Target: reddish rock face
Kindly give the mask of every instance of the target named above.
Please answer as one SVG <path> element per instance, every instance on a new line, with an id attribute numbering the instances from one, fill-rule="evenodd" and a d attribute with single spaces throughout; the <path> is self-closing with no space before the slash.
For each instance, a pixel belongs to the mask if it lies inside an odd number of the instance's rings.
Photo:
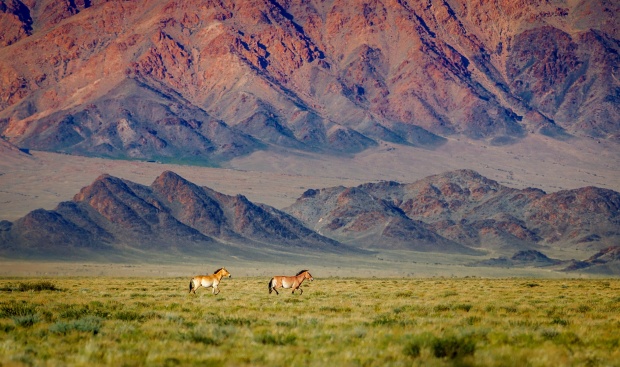
<path id="1" fill-rule="evenodd" d="M 443 143 L 442 135 L 461 134 L 495 143 L 513 142 L 533 130 L 553 136 L 572 134 L 617 139 L 620 134 L 618 102 L 620 47 L 617 19 L 620 6 L 612 2 L 577 2 L 571 5 L 540 1 L 454 1 L 440 2 L 296 1 L 278 2 L 258 0 L 196 1 L 149 0 L 143 3 L 92 1 L 7 1 L 0 3 L 0 131 L 19 147 L 121 158 L 177 159 L 193 162 L 215 163 L 273 145 L 328 153 L 357 152 L 376 145 L 379 140 L 430 147 Z"/>

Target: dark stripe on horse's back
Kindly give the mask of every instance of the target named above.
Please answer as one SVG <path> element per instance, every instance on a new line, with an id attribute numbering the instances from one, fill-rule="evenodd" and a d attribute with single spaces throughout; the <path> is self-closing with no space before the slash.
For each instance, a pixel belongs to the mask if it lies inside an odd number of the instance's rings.
<path id="1" fill-rule="evenodd" d="M 309 271 L 307 270 L 302 270 L 300 271 L 295 275 L 298 276 L 303 273 Z"/>

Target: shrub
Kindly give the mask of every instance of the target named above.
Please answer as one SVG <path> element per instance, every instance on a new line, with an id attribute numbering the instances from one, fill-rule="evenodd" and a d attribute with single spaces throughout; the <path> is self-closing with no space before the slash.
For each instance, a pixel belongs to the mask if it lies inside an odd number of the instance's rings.
<path id="1" fill-rule="evenodd" d="M 0 304 L 0 317 L 11 317 L 28 316 L 36 314 L 37 312 L 38 305 L 34 304 L 30 304 L 24 301 L 19 302 L 13 301 L 8 302 Z"/>
<path id="2" fill-rule="evenodd" d="M 433 340 L 431 344 L 431 348 L 435 357 L 440 358 L 447 358 L 451 359 L 460 358 L 469 355 L 473 355 L 475 351 L 475 342 L 469 338 L 465 337 L 460 338 L 455 336 L 449 336 L 445 337 L 440 337 Z"/>
<path id="3" fill-rule="evenodd" d="M 23 316 L 19 316 L 13 317 L 13 321 L 14 321 L 16 325 L 23 327 L 30 327 L 32 326 L 39 321 L 39 319 L 38 315 L 27 315 Z"/>
<path id="4" fill-rule="evenodd" d="M 56 308 L 59 313 L 59 317 L 65 319 L 78 319 L 88 314 L 89 312 L 88 307 L 86 306 L 71 304 L 72 305 L 62 304 Z"/>
<path id="5" fill-rule="evenodd" d="M 421 348 L 420 342 L 416 341 L 412 341 L 405 346 L 403 350 L 403 353 L 407 356 L 411 357 L 416 358 L 420 356 Z"/>
<path id="6" fill-rule="evenodd" d="M 0 324 L 0 332 L 5 332 L 7 333 L 12 331 L 16 328 L 12 325 L 8 324 Z"/>
<path id="7" fill-rule="evenodd" d="M 20 283 L 16 286 L 9 285 L 2 288 L 0 290 L 4 291 L 13 292 L 19 292 L 36 291 L 38 292 L 47 290 L 50 291 L 62 291 L 61 289 L 56 287 L 52 282 L 48 281 L 38 281 L 40 282 L 24 283 Z"/>
<path id="8" fill-rule="evenodd" d="M 96 335 L 99 333 L 101 326 L 101 322 L 102 320 L 98 317 L 92 316 L 88 316 L 83 318 L 69 322 L 59 321 L 49 327 L 49 331 L 53 333 L 65 335 L 73 330 L 81 332 L 87 332 Z"/>

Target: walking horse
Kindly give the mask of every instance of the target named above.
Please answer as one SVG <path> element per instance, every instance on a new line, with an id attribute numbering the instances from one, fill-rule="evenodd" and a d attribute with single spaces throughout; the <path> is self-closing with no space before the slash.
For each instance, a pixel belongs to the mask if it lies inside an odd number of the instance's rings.
<path id="1" fill-rule="evenodd" d="M 220 282 L 223 277 L 231 277 L 231 274 L 224 268 L 220 268 L 215 271 L 212 275 L 199 275 L 192 278 L 189 285 L 189 292 L 195 294 L 197 289 L 201 286 L 206 287 L 204 288 L 212 287 L 212 294 L 217 295 L 220 291 L 218 287 Z"/>
<path id="2" fill-rule="evenodd" d="M 268 282 L 269 294 L 271 294 L 273 290 L 279 295 L 277 288 L 283 288 L 287 289 L 292 288 L 292 292 L 294 295 L 295 290 L 299 289 L 300 295 L 304 293 L 301 287 L 302 282 L 306 279 L 313 281 L 313 277 L 308 270 L 302 270 L 294 276 L 275 276 Z"/>

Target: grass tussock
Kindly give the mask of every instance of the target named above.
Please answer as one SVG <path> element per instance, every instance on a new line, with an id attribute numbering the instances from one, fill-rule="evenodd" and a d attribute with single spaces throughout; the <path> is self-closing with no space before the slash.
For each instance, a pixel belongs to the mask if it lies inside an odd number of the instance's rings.
<path id="1" fill-rule="evenodd" d="M 265 279 L 230 279 L 220 285 L 222 294 L 215 296 L 207 292 L 191 295 L 186 294 L 187 278 L 149 279 L 149 287 L 144 287 L 144 279 L 110 278 L 71 278 L 15 282 L 0 280 L 0 341 L 0 365 L 152 366 L 286 366 L 290 365 L 403 366 L 538 366 L 550 361 L 559 366 L 617 365 L 620 355 L 620 339 L 616 330 L 620 324 L 620 280 L 606 280 L 450 279 L 377 279 L 321 278 L 314 273 L 316 281 L 306 285 L 303 295 L 284 292 L 280 296 L 270 295 L 261 287 Z"/>

